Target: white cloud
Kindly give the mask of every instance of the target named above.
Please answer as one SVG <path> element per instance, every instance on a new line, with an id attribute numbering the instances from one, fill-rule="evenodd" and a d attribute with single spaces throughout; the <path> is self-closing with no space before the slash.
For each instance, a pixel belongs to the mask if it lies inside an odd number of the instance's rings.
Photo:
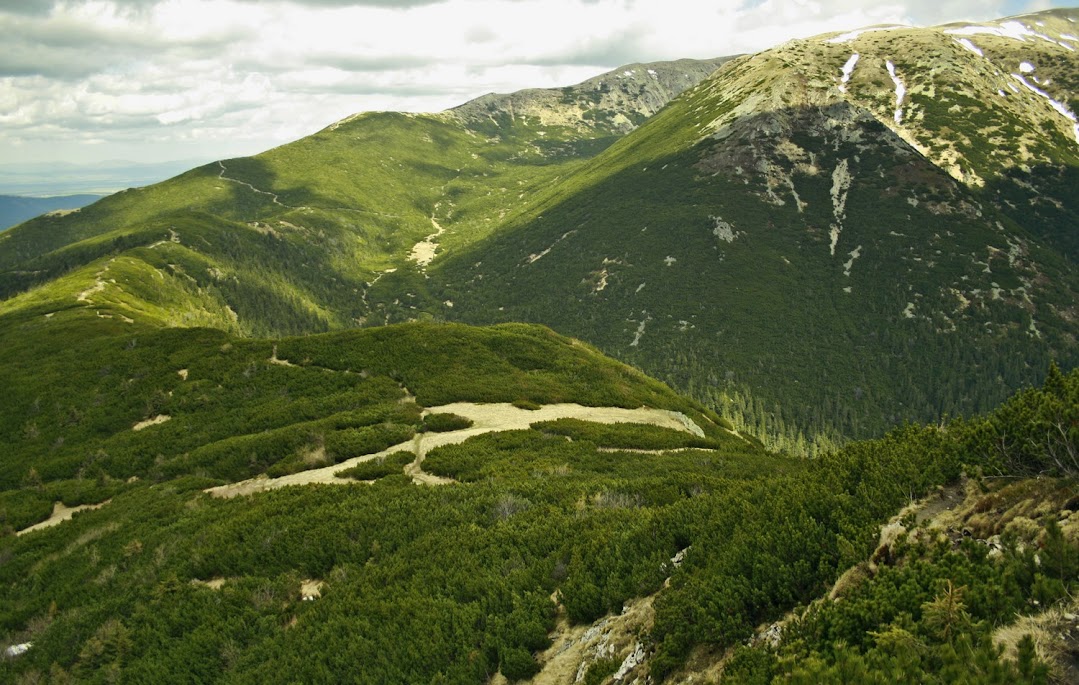
<path id="1" fill-rule="evenodd" d="M 0 29 L 6 40 L 0 55 L 0 160 L 21 161 L 60 159 L 84 161 L 123 154 L 147 157 L 225 156 L 256 151 L 304 135 L 356 111 L 385 109 L 425 111 L 442 110 L 485 92 L 570 84 L 626 62 L 693 57 L 704 58 L 758 50 L 792 38 L 880 23 L 933 23 L 990 18 L 1015 7 L 1015 0 L 896 0 L 868 6 L 860 0 L 743 0 L 739 2 L 672 0 L 277 0 L 28 0 L 0 11 Z"/>

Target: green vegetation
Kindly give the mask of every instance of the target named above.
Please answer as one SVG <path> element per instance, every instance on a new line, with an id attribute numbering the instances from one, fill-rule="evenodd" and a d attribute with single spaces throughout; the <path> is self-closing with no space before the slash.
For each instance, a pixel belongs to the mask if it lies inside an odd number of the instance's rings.
<path id="1" fill-rule="evenodd" d="M 700 409 L 637 371 L 603 357 L 586 346 L 534 326 L 514 325 L 483 329 L 451 324 L 416 324 L 272 341 L 236 338 L 208 329 L 158 329 L 98 318 L 77 309 L 48 318 L 27 316 L 0 328 L 5 363 L 0 366 L 0 385 L 10 389 L 0 421 L 0 437 L 8 447 L 0 473 L 0 520 L 13 531 L 47 517 L 54 500 L 73 505 L 102 501 L 132 487 L 131 479 L 157 481 L 189 475 L 218 482 L 242 480 L 265 472 L 273 477 L 369 454 L 410 439 L 416 431 L 460 425 L 457 418 L 421 418 L 421 408 L 456 401 L 503 402 L 522 397 L 538 403 L 573 402 L 596 406 L 651 406 L 695 413 Z"/>
<path id="2" fill-rule="evenodd" d="M 894 135 L 874 118 L 842 105 L 826 111 L 794 107 L 744 116 L 725 139 L 700 138 L 700 129 L 740 102 L 737 87 L 755 71 L 740 59 L 725 67 L 714 80 L 689 91 L 615 145 L 547 188 L 531 207 L 506 220 L 502 230 L 432 265 L 433 293 L 455 304 L 445 315 L 464 322 L 533 321 L 588 341 L 701 400 L 743 430 L 765 438 L 771 447 L 814 455 L 850 438 L 878 436 L 895 424 L 985 411 L 1023 385 L 1038 382 L 1053 357 L 1068 369 L 1079 361 L 1072 339 L 1075 320 L 1067 312 L 1079 289 L 1068 259 L 1032 240 L 1018 217 L 993 207 L 923 158 L 896 152 Z M 778 141 L 752 132 L 771 129 L 777 119 L 790 129 L 788 143 L 814 159 L 812 175 L 777 151 Z M 843 227 L 832 255 L 828 228 L 834 223 L 833 174 L 847 168 L 852 184 L 845 197 Z M 746 172 L 766 158 L 784 185 L 772 188 L 768 177 Z M 842 132 L 829 127 L 829 117 L 851 118 Z"/>
<path id="3" fill-rule="evenodd" d="M 1067 225 L 1074 223 L 1075 148 L 1010 99 L 980 96 L 982 64 L 943 33 L 910 31 L 903 37 L 957 70 L 924 73 L 918 57 L 890 56 L 911 84 L 909 123 L 930 155 L 917 153 L 887 128 L 893 94 L 886 72 L 857 71 L 848 102 L 829 85 L 849 50 L 815 41 L 799 41 L 759 55 L 732 60 L 698 84 L 717 62 L 635 65 L 567 89 L 487 96 L 440 115 L 362 114 L 259 156 L 212 163 L 159 185 L 113 195 L 74 215 L 36 219 L 0 237 L 0 313 L 49 315 L 77 308 L 149 325 L 206 326 L 249 337 L 297 335 L 408 321 L 536 322 L 580 338 L 686 392 L 773 448 L 813 456 L 853 438 L 877 437 L 896 424 L 985 411 L 1040 376 L 1052 358 L 1068 369 L 1079 363 L 1071 305 L 1079 291 Z M 957 185 L 943 162 L 945 141 L 985 183 L 984 187 Z M 1072 88 L 1068 58 L 1055 54 L 1037 62 L 1063 88 Z M 1037 161 L 1028 172 L 1010 167 L 1022 154 L 997 143 L 1011 131 Z M 434 262 L 422 267 L 408 256 L 429 235 L 437 245 Z M 790 71 L 816 75 L 806 93 L 790 92 Z M 895 47 L 883 33 L 867 50 L 887 56 Z M 849 192 L 833 194 L 839 169 L 849 171 Z M 653 117 L 659 102 L 686 89 Z M 744 109 L 757 92 L 765 104 Z"/>
<path id="4" fill-rule="evenodd" d="M 650 672 L 659 680 L 676 670 L 694 645 L 737 646 L 759 626 L 823 594 L 841 573 L 874 550 L 879 526 L 906 502 L 958 477 L 960 468 L 1043 469 L 1036 449 L 997 462 L 990 449 L 1003 436 L 1036 437 L 1040 420 L 1075 422 L 1079 374 L 1052 374 L 1049 386 L 1022 394 L 985 419 L 955 422 L 946 429 L 912 427 L 811 462 L 770 455 L 745 443 L 717 440 L 710 449 L 651 454 L 605 450 L 589 439 L 569 440 L 552 429 L 610 444 L 634 434 L 650 445 L 675 443 L 666 430 L 555 422 L 524 431 L 490 433 L 430 452 L 423 467 L 463 482 L 438 488 L 412 485 L 401 472 L 407 453 L 367 463 L 351 475 L 375 484 L 294 487 L 226 501 L 201 494 L 206 478 L 142 479 L 113 494 L 111 504 L 41 533 L 0 539 L 3 641 L 34 643 L 27 655 L 0 663 L 4 679 L 34 677 L 167 679 L 178 673 L 205 680 L 284 682 L 352 678 L 384 682 L 482 682 L 497 670 L 522 678 L 539 668 L 532 655 L 548 646 L 556 609 L 549 598 L 556 590 L 571 621 L 590 622 L 633 598 L 656 593 Z M 1052 604 L 1073 590 L 1077 549 L 1049 526 L 1037 568 L 1031 546 L 1007 548 L 1000 562 L 973 544 L 896 543 L 893 563 L 836 603 L 809 614 L 790 649 L 812 650 L 812 660 L 742 652 L 728 667 L 752 680 L 794 664 L 804 678 L 849 668 L 906 668 L 889 646 L 906 632 L 925 648 L 915 665 L 932 678 L 973 677 L 991 667 L 1004 674 L 1044 672 L 1044 664 L 1028 655 L 1019 667 L 1005 665 L 984 639 L 996 619 Z M 304 374 L 372 382 L 340 371 L 266 365 L 290 374 L 290 389 Z M 319 600 L 303 602 L 298 588 L 305 577 L 325 582 Z M 892 610 L 878 609 L 891 588 L 909 588 Z M 415 333 L 423 326 L 362 332 L 370 349 L 374 333 Z M 980 656 L 972 661 L 947 657 L 968 643 Z M 1054 498 L 1074 493 L 1073 481 L 1056 481 Z M 1011 508 L 1005 493 L 980 508 Z M 467 329 L 426 327 L 430 338 Z M 680 567 L 667 561 L 687 549 Z M 224 578 L 219 590 L 200 583 Z"/>
<path id="5" fill-rule="evenodd" d="M 615 424 L 601 424 L 573 419 L 560 419 L 555 421 L 535 423 L 533 428 L 549 434 L 564 436 L 574 441 L 587 441 L 600 447 L 645 450 L 665 450 L 685 448 L 717 449 L 723 446 L 735 450 L 741 448 L 752 449 L 746 440 L 728 435 L 726 439 L 716 438 L 703 438 L 681 431 L 642 424 L 621 423 Z"/>
<path id="6" fill-rule="evenodd" d="M 402 473 L 403 468 L 414 460 L 414 455 L 409 452 L 400 452 L 359 463 L 353 467 L 337 472 L 337 476 L 343 478 L 351 478 L 357 480 L 376 480 L 388 476 Z"/>
<path id="7" fill-rule="evenodd" d="M 776 678 L 799 682 L 846 682 L 887 683 L 899 680 L 923 682 L 1049 683 L 1050 667 L 1036 657 L 1031 633 L 1014 630 L 1019 639 L 1008 659 L 1002 659 L 1004 632 L 1017 617 L 1042 615 L 1069 600 L 1079 578 L 1079 547 L 1064 538 L 1053 512 L 1074 496 L 1074 483 L 1025 481 L 1018 486 L 1000 487 L 980 501 L 979 508 L 1011 499 L 1018 506 L 1031 499 L 1030 482 L 1043 492 L 1033 494 L 1033 501 L 1049 513 L 1033 530 L 1000 525 L 992 543 L 941 534 L 922 525 L 902 534 L 887 553 L 890 560 L 869 572 L 862 566 L 844 588 L 840 600 L 817 603 L 787 626 L 779 649 L 759 647 L 738 652 L 725 672 L 732 682 L 768 682 Z M 1027 490 L 1016 499 L 1016 489 Z"/>
<path id="8" fill-rule="evenodd" d="M 473 425 L 472 420 L 452 413 L 433 413 L 424 417 L 423 422 L 423 426 L 424 430 L 432 432 L 443 432 L 466 429 Z"/>
<path id="9" fill-rule="evenodd" d="M 1 682 L 474 683 L 534 676 L 557 625 L 591 623 L 647 596 L 648 620 L 634 633 L 647 657 L 634 675 L 674 682 L 704 654 L 721 658 L 732 682 L 1046 682 L 1054 667 L 1023 632 L 1079 593 L 1074 494 L 1079 471 L 1079 371 L 1076 345 L 1074 239 L 1063 230 L 1079 212 L 1072 189 L 1078 157 L 1058 128 L 940 82 L 936 101 L 912 87 L 909 107 L 924 145 L 948 145 L 986 184 L 977 188 L 957 183 L 946 170 L 889 130 L 891 95 L 854 78 L 849 100 L 836 96 L 832 59 L 850 48 L 803 40 L 758 56 L 739 58 L 644 121 L 646 110 L 696 78 L 665 67 L 657 78 L 598 79 L 573 89 L 485 97 L 444 115 L 363 114 L 253 158 L 222 160 L 152 187 L 116 194 L 69 216 L 42 217 L 0 234 L 0 444 L 0 647 L 31 643 L 25 654 L 0 660 Z M 444 406 L 460 402 L 660 409 L 704 432 L 559 419 L 419 451 L 473 425 Z M 881 545 L 881 526 L 913 501 L 964 482 L 971 502 L 943 532 L 910 513 Z M 211 488 L 343 463 L 337 480 L 222 499 Z M 975 127 L 1044 134 L 1029 172 L 1008 167 Z M 604 652 L 582 672 L 586 683 L 608 683 L 622 662 Z M 100 505 L 54 527 L 16 534 L 49 518 L 55 505 Z M 1043 68 L 1068 89 L 1073 57 L 1060 57 Z M 962 48 L 918 33 L 940 60 L 955 60 Z M 439 257 L 427 265 L 408 256 L 429 235 Z M 753 635 L 773 622 L 783 629 L 773 645 Z M 895 58 L 913 86 L 918 64 Z M 428 487 L 424 473 L 455 481 Z M 382 452 L 413 440 L 417 451 Z"/>

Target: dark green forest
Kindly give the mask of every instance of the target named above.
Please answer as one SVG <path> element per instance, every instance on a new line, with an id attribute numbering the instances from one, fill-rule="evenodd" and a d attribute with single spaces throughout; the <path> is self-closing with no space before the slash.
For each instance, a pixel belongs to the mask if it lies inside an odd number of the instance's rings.
<path id="1" fill-rule="evenodd" d="M 968 474 L 992 490 L 993 476 L 1040 476 L 1062 507 L 1075 492 L 1079 375 L 1052 371 L 1044 388 L 1021 393 L 985 417 L 925 427 L 910 425 L 812 460 L 782 456 L 731 433 L 717 417 L 645 376 L 542 328 L 509 325 L 487 329 L 421 324 L 276 341 L 240 340 L 215 331 L 134 329 L 71 317 L 69 321 L 25 321 L 4 340 L 12 356 L 34 357 L 36 368 L 4 365 L 5 387 L 17 388 L 5 413 L 5 536 L 0 539 L 0 634 L 4 645 L 32 643 L 25 655 L 0 661 L 0 678 L 14 682 L 484 682 L 496 672 L 516 681 L 535 674 L 557 616 L 588 624 L 636 597 L 657 594 L 649 671 L 657 681 L 676 676 L 694 650 L 736 648 L 765 624 L 824 595 L 839 576 L 871 556 L 882 524 L 908 503 Z M 1005 540 L 998 559 L 968 541 L 955 548 L 927 536 L 897 545 L 892 559 L 845 599 L 807 612 L 778 650 L 738 648 L 728 668 L 741 681 L 844 678 L 849 673 L 924 673 L 924 681 L 1045 682 L 1047 667 L 1025 646 L 1018 662 L 1004 660 L 985 638 L 995 626 L 1056 604 L 1076 591 L 1076 545 L 1049 522 L 1035 541 Z M 454 400 L 664 407 L 682 411 L 707 429 L 705 438 L 639 424 L 605 425 L 563 419 L 434 449 L 423 464 L 428 471 L 458 481 L 439 488 L 413 484 L 389 456 L 341 479 L 343 484 L 298 486 L 229 500 L 210 497 L 203 489 L 265 472 L 310 468 L 302 456 L 323 445 L 328 460 L 373 451 L 418 431 L 464 429 L 462 417 L 421 418 L 421 408 Z M 47 515 L 54 500 L 109 503 L 55 527 L 17 537 L 11 533 Z M 312 580 L 322 582 L 319 598 L 305 602 L 300 587 Z M 134 432 L 134 423 L 163 414 L 173 418 Z"/>

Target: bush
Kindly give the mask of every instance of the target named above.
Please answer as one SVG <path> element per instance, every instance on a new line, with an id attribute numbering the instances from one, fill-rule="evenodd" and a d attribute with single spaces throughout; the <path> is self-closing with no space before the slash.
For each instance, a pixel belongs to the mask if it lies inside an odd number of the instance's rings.
<path id="1" fill-rule="evenodd" d="M 539 666 L 530 654 L 522 648 L 516 647 L 502 649 L 500 670 L 505 677 L 512 682 L 527 679 L 539 672 Z"/>
<path id="2" fill-rule="evenodd" d="M 411 439 L 415 434 L 415 429 L 411 426 L 389 423 L 385 423 L 374 426 L 336 431 L 326 436 L 326 449 L 329 456 L 336 463 L 355 457 L 375 453 Z"/>
<path id="3" fill-rule="evenodd" d="M 445 432 L 466 429 L 473 425 L 473 421 L 465 417 L 456 414 L 448 413 L 436 413 L 427 415 L 423 420 L 423 430 L 431 432 Z"/>
<path id="4" fill-rule="evenodd" d="M 404 467 L 413 461 L 415 457 L 411 452 L 402 451 L 358 464 L 350 468 L 339 471 L 335 474 L 338 478 L 351 478 L 357 480 L 376 480 L 388 476 L 401 473 Z"/>
<path id="5" fill-rule="evenodd" d="M 605 679 L 614 674 L 618 670 L 619 663 L 613 659 L 607 658 L 600 658 L 593 662 L 588 668 L 585 674 L 584 681 L 585 685 L 601 685 Z"/>

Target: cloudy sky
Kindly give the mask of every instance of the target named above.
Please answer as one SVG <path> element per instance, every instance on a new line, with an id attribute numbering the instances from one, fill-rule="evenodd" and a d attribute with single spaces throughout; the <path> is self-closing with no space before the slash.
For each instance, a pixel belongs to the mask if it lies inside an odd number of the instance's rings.
<path id="1" fill-rule="evenodd" d="M 929 25 L 958 20 L 980 20 L 1073 3 L 1052 0 L 894 0 L 875 3 L 853 0 L 0 0 L 0 164 L 29 162 L 126 160 L 214 159 L 252 153 L 306 135 L 352 113 L 369 110 L 438 111 L 487 92 L 572 84 L 623 63 L 688 57 L 711 57 L 760 50 L 790 38 L 884 22 Z"/>

